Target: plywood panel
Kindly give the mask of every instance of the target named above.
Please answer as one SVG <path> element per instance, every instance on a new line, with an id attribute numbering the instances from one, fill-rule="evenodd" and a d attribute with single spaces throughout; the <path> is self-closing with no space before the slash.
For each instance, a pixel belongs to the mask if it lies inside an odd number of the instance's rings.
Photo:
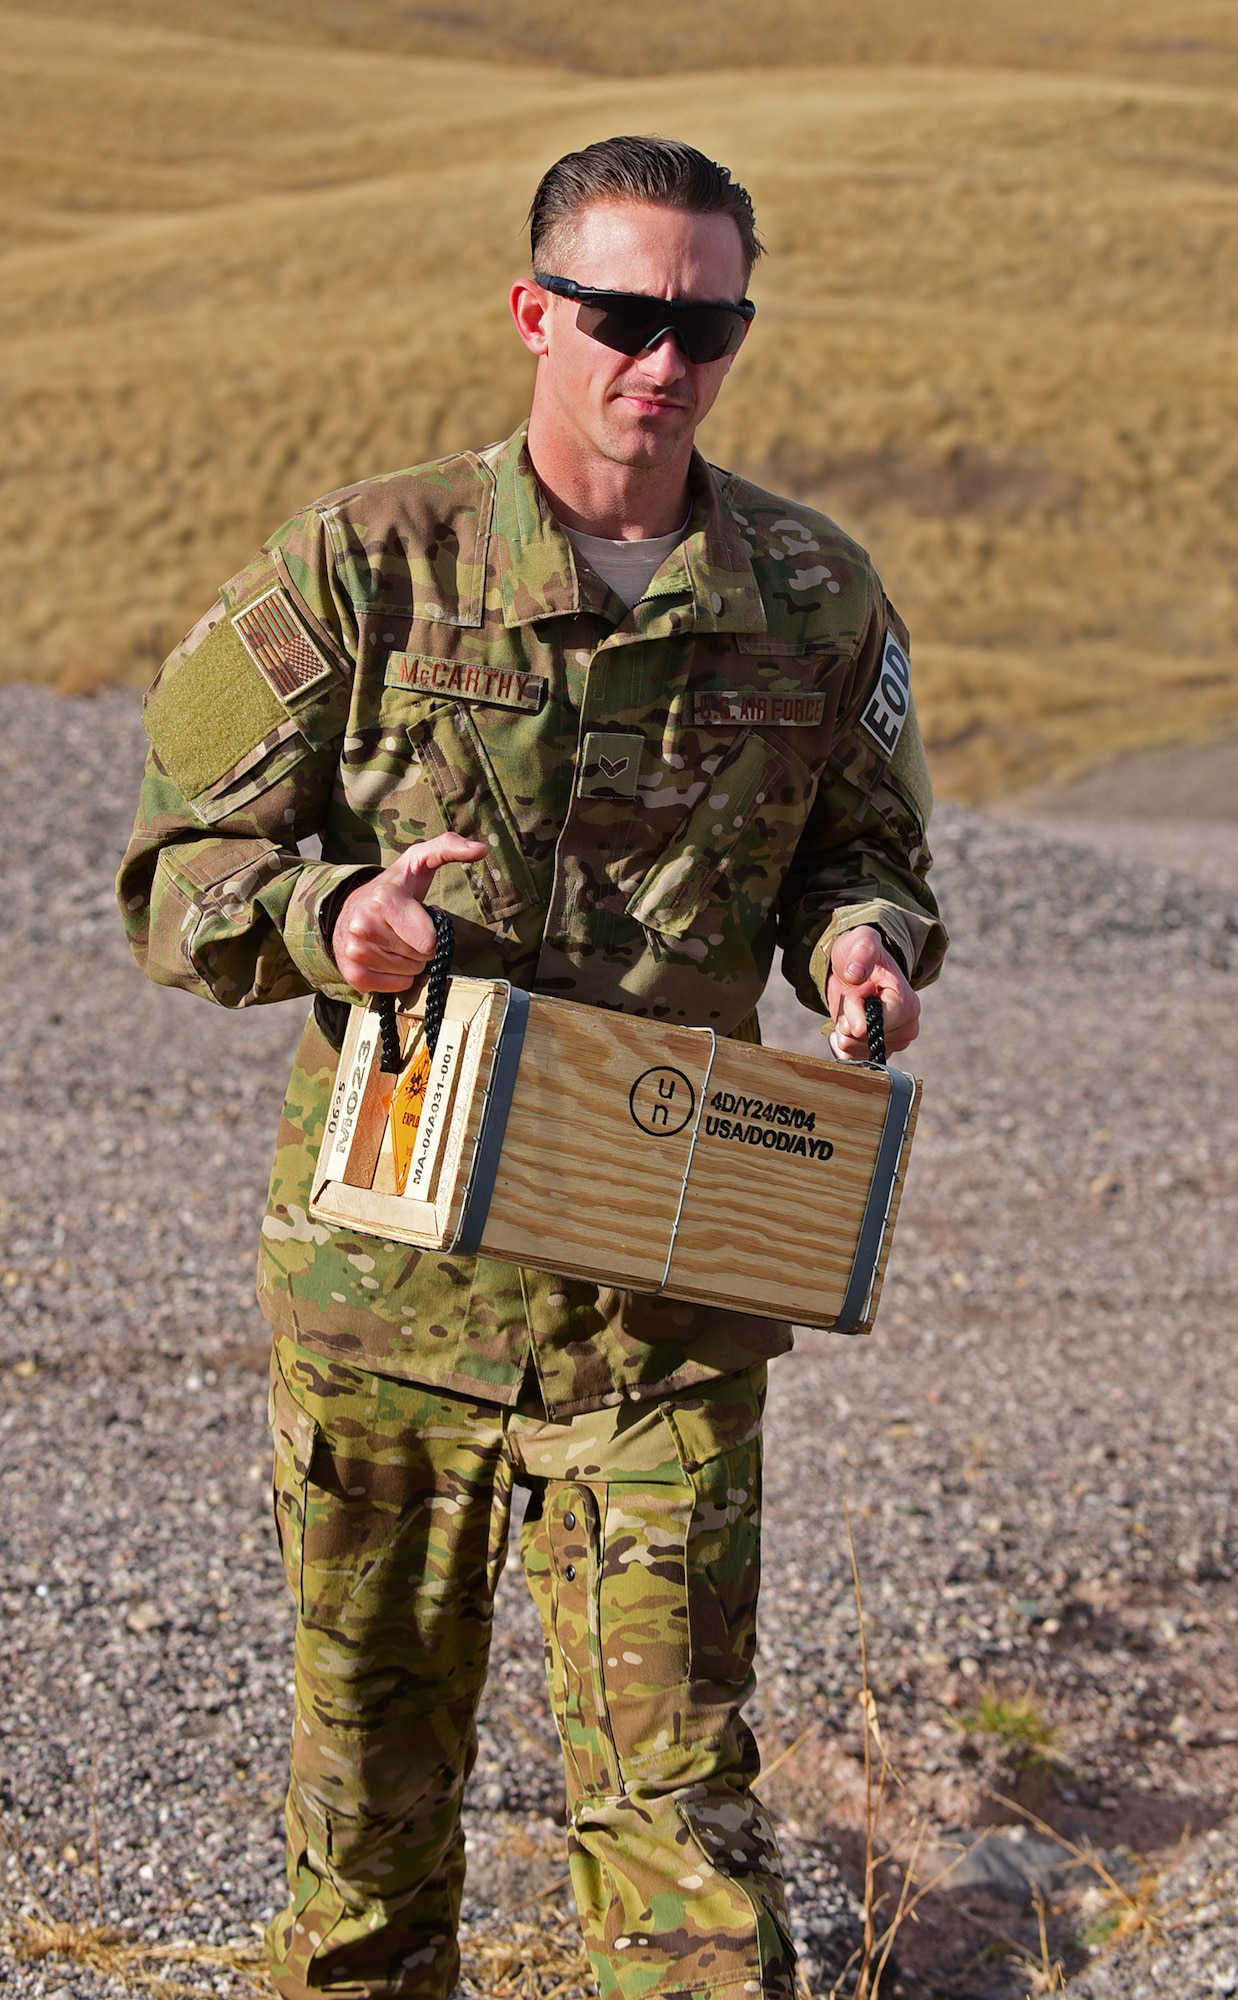
<path id="1" fill-rule="evenodd" d="M 667 1288 L 677 1295 L 725 1300 L 748 1309 L 822 1323 L 836 1316 L 845 1295 L 888 1104 L 888 1086 L 882 1073 L 723 1041 L 718 1046 Z"/>
<path id="2" fill-rule="evenodd" d="M 652 1289 L 662 1281 L 713 1039 L 707 1030 L 666 1027 L 564 1002 L 533 999 L 499 1172 L 483 1239 L 485 1253 L 580 1275 L 597 1275 L 604 1264 L 610 1282 Z"/>

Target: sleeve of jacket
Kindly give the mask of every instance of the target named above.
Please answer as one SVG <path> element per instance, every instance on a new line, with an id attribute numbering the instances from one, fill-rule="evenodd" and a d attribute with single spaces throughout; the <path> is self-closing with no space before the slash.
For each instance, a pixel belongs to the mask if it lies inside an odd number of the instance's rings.
<path id="1" fill-rule="evenodd" d="M 841 703 L 838 734 L 784 884 L 780 904 L 779 940 L 784 954 L 784 970 L 805 1005 L 822 1012 L 832 946 L 838 935 L 864 924 L 878 927 L 917 988 L 937 977 L 948 941 L 927 877 L 932 862 L 926 836 L 933 795 L 912 696 L 893 750 L 888 750 L 865 722 L 881 680 L 886 649 L 891 636 L 907 659 L 907 629 L 878 590 L 877 603 L 853 663 Z"/>
<path id="2" fill-rule="evenodd" d="M 150 744 L 134 830 L 117 878 L 117 897 L 131 945 L 144 974 L 159 984 L 181 987 L 233 1008 L 320 991 L 346 1001 L 358 997 L 341 979 L 323 936 L 322 917 L 328 902 L 352 878 L 374 872 L 303 857 L 297 844 L 322 830 L 350 710 L 355 653 L 355 620 L 336 573 L 325 522 L 314 509 L 285 526 L 250 565 L 222 589 L 219 600 L 165 663 L 145 700 L 144 719 Z"/>

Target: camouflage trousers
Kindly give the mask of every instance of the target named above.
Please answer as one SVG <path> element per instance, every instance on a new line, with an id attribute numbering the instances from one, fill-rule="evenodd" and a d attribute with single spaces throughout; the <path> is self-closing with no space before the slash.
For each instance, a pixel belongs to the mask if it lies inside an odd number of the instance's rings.
<path id="1" fill-rule="evenodd" d="M 275 1985 L 290 2000 L 319 1995 L 447 2000 L 457 1979 L 456 1927 L 464 1874 L 462 1792 L 476 1752 L 475 1715 L 486 1672 L 494 1590 L 504 1561 L 512 1486 L 530 1488 L 521 1546 L 524 1571 L 543 1622 L 551 1699 L 565 1757 L 570 1875 L 592 1965 L 603 2000 L 792 1998 L 793 1970 L 777 1851 L 768 1819 L 750 1789 L 759 1758 L 740 1711 L 753 1686 L 764 1365 L 668 1400 L 559 1420 L 458 1397 L 333 1362 L 277 1337 L 272 1380 L 276 1512 L 286 1573 L 297 1605 L 295 1711 L 287 1817 L 291 1901 L 267 1932 Z"/>

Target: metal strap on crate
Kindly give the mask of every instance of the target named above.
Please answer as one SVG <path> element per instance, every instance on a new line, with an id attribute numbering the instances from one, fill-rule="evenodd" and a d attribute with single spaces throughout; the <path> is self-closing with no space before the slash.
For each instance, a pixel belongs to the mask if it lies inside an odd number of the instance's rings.
<path id="1" fill-rule="evenodd" d="M 707 1030 L 710 1036 L 710 1049 L 704 1077 L 701 1082 L 690 1143 L 684 1165 L 679 1193 L 669 1239 L 666 1262 L 662 1278 L 655 1291 L 655 1296 L 663 1292 L 669 1280 L 684 1205 L 700 1127 L 707 1096 L 717 1044 L 715 1031 Z"/>
<path id="2" fill-rule="evenodd" d="M 495 1185 L 529 1015 L 530 997 L 526 991 L 507 984 L 505 1012 L 485 1090 L 477 1141 L 467 1183 L 459 1228 L 450 1250 L 462 1255 L 475 1255 L 480 1246 Z"/>
<path id="3" fill-rule="evenodd" d="M 916 1087 L 915 1079 L 900 1070 L 888 1069 L 890 1096 L 847 1289 L 840 1311 L 830 1330 L 842 1334 L 851 1333 L 864 1324 L 883 1244 Z"/>

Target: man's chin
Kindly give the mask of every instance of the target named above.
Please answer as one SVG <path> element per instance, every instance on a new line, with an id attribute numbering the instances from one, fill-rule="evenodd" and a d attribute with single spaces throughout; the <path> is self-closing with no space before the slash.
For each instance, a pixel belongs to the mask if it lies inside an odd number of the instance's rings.
<path id="1" fill-rule="evenodd" d="M 607 454 L 614 462 L 639 467 L 655 467 L 671 461 L 682 451 L 685 441 L 690 443 L 694 433 L 694 426 L 688 413 L 677 412 L 678 421 L 672 423 L 667 413 L 648 419 L 637 418 L 611 427 Z"/>

